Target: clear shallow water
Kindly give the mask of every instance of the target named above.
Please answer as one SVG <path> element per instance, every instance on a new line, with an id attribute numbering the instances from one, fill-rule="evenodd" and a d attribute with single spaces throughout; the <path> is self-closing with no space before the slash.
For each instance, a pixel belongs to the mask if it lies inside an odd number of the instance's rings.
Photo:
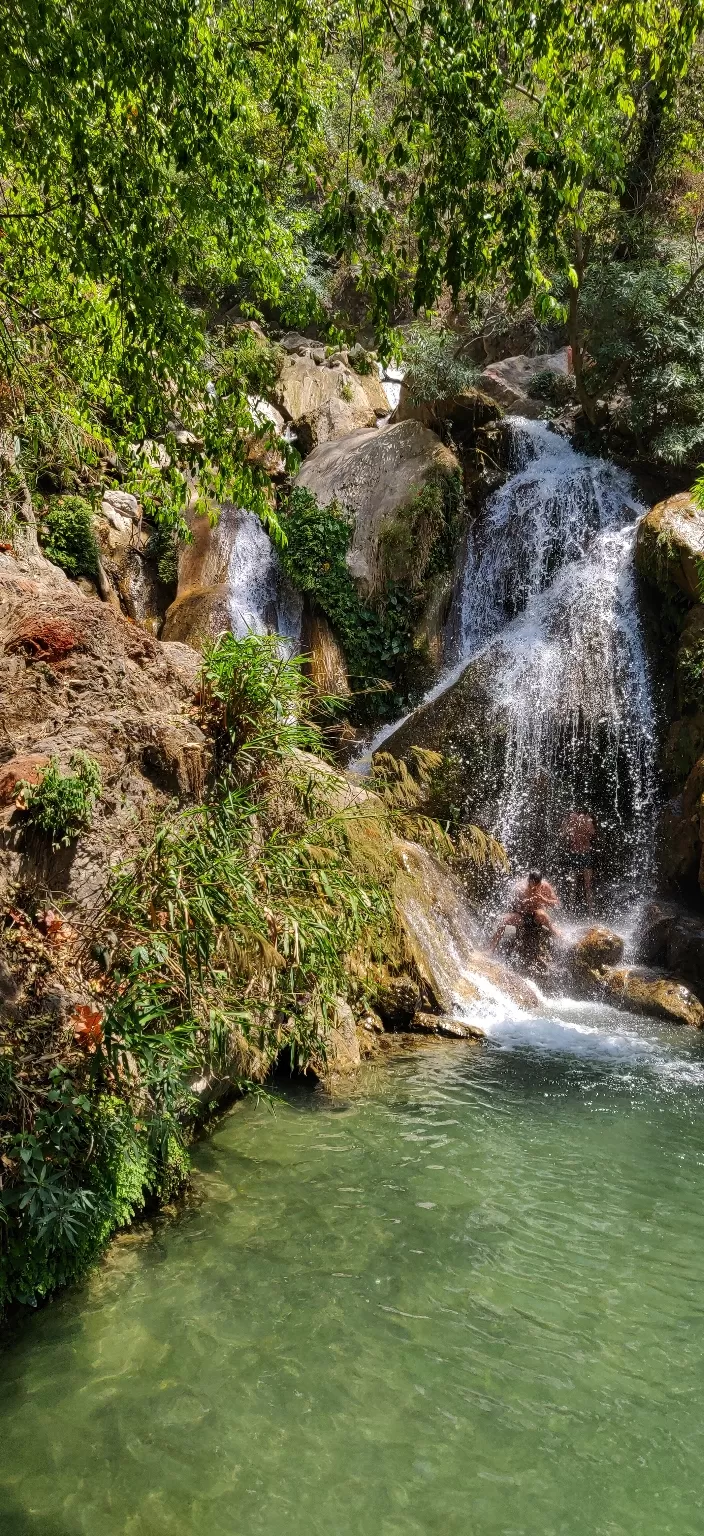
<path id="1" fill-rule="evenodd" d="M 0 1530 L 3 1536 L 436 1536 L 683 1536 L 704 1530 L 704 1147 L 703 1142 L 704 1042 L 691 1031 L 667 1031 L 611 1012 L 566 1002 L 552 1020 L 499 1025 L 487 1046 L 435 1045 L 366 1073 L 361 1088 L 337 1107 L 309 1092 L 294 1093 L 275 1113 L 249 1103 L 236 1110 L 196 1156 L 202 1204 L 156 1232 L 126 1236 L 92 1280 L 31 1319 L 0 1357 Z"/>

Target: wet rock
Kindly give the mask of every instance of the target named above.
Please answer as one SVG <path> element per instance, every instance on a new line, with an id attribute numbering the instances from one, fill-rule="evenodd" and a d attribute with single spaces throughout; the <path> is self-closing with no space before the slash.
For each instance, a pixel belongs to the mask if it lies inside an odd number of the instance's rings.
<path id="1" fill-rule="evenodd" d="M 351 573 L 365 591 L 374 591 L 381 584 L 380 536 L 383 530 L 403 519 L 405 511 L 431 479 L 458 474 L 459 468 L 456 458 L 434 433 L 413 420 L 378 430 L 354 432 L 342 441 L 325 443 L 314 451 L 301 467 L 296 484 L 310 491 L 322 507 L 336 501 L 346 507 L 354 516 L 353 534 L 347 560 Z"/>
<path id="2" fill-rule="evenodd" d="M 322 694 L 341 698 L 349 696 L 350 688 L 344 654 L 325 615 L 314 609 L 304 619 L 301 637 L 301 650 L 307 657 L 307 671 L 313 685 Z"/>
<path id="3" fill-rule="evenodd" d="M 642 921 L 639 938 L 639 957 L 646 965 L 663 967 L 678 980 L 692 988 L 700 1000 L 704 1002 L 704 914 L 694 913 L 676 903 L 657 901 L 647 905 Z"/>
<path id="4" fill-rule="evenodd" d="M 394 1029 L 407 1029 L 421 1008 L 422 998 L 422 989 L 418 982 L 409 974 L 394 976 L 387 973 L 381 975 L 372 993 L 372 1001 L 385 1026 Z"/>
<path id="5" fill-rule="evenodd" d="M 255 514 L 229 505 L 222 508 L 217 524 L 213 527 L 206 516 L 192 519 L 193 543 L 183 546 L 179 554 L 177 597 L 167 610 L 161 638 L 166 641 L 177 641 L 201 650 L 211 640 L 226 629 L 241 634 L 275 629 L 278 617 L 279 571 L 276 555 L 265 531 Z M 263 611 L 249 611 L 245 606 L 254 591 Z"/>
<path id="6" fill-rule="evenodd" d="M 453 437 L 463 438 L 474 433 L 488 422 L 498 419 L 501 414 L 501 409 L 490 395 L 479 389 L 467 389 L 457 394 L 440 399 L 418 401 L 413 398 L 412 381 L 407 377 L 401 382 L 399 403 L 391 418 L 392 422 L 414 420 L 438 433 L 447 423 L 453 428 Z"/>
<path id="7" fill-rule="evenodd" d="M 594 926 L 580 939 L 571 952 L 570 961 L 572 971 L 578 977 L 588 977 L 600 971 L 605 967 L 617 965 L 623 957 L 624 941 L 618 934 L 603 926 Z"/>
<path id="8" fill-rule="evenodd" d="M 477 1025 L 446 1015 L 437 1015 L 419 1011 L 413 1017 L 410 1027 L 411 1031 L 424 1034 L 435 1035 L 441 1038 L 481 1040 L 485 1038 L 485 1032 Z"/>
<path id="9" fill-rule="evenodd" d="M 657 504 L 641 521 L 638 528 L 636 547 L 636 565 L 640 575 L 664 595 L 672 597 L 681 592 L 691 601 L 697 601 L 700 595 L 699 576 L 700 563 L 704 553 L 704 511 L 696 506 L 689 492 L 675 495 Z"/>
<path id="10" fill-rule="evenodd" d="M 367 374 L 357 374 L 356 376 L 363 390 L 369 404 L 377 419 L 385 418 L 389 415 L 390 409 L 388 398 L 376 370 Z"/>
<path id="11" fill-rule="evenodd" d="M 699 1029 L 704 1027 L 704 1006 L 692 991 L 672 977 L 664 975 L 646 967 L 627 966 L 619 968 L 607 967 L 602 973 L 602 990 L 609 999 L 621 1003 L 633 1011 L 644 1013 L 678 1024 L 685 1024 Z"/>
<path id="12" fill-rule="evenodd" d="M 682 793 L 667 803 L 663 811 L 661 821 L 661 833 L 663 873 L 669 885 L 676 889 L 695 888 L 697 883 L 704 894 L 704 756 L 700 756 L 687 776 Z"/>
<path id="13" fill-rule="evenodd" d="M 356 1072 L 361 1062 L 361 1054 L 355 1019 L 350 1006 L 345 999 L 339 997 L 335 999 L 332 1023 L 325 1037 L 325 1057 L 323 1073 L 324 1077 L 336 1077 Z"/>
<path id="14" fill-rule="evenodd" d="M 492 678 L 501 655 L 500 642 L 495 642 L 480 656 L 470 662 L 455 681 L 434 699 L 416 709 L 386 740 L 385 748 L 397 757 L 404 757 L 414 745 L 459 756 L 465 764 L 465 777 L 479 804 L 488 792 L 493 772 L 501 760 L 501 738 L 508 722 L 492 716 L 489 701 Z"/>
<path id="15" fill-rule="evenodd" d="M 666 778 L 671 785 L 679 787 L 683 784 L 704 754 L 704 712 L 691 715 L 687 715 L 672 722 L 663 753 L 663 768 Z"/>
<path id="16" fill-rule="evenodd" d="M 480 389 L 503 408 L 531 418 L 540 418 L 544 413 L 542 402 L 531 399 L 528 393 L 529 387 L 538 374 L 546 372 L 568 375 L 572 372 L 570 348 L 566 347 L 555 353 L 535 356 L 519 355 L 491 363 L 479 376 L 478 383 Z"/>

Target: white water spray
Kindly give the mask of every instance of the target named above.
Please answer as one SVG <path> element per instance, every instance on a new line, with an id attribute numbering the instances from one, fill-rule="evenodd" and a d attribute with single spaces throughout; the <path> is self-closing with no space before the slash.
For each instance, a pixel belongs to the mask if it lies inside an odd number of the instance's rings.
<path id="1" fill-rule="evenodd" d="M 636 599 L 633 559 L 636 521 L 645 509 L 636 499 L 629 475 L 611 464 L 576 453 L 567 441 L 541 423 L 516 419 L 511 425 L 514 472 L 488 503 L 465 570 L 460 623 L 465 662 L 484 651 L 483 684 L 486 691 L 487 740 L 500 743 L 499 789 L 490 808 L 491 827 L 520 865 L 539 858 L 556 841 L 559 823 L 567 809 L 581 803 L 598 807 L 623 845 L 620 873 L 630 883 L 646 869 L 652 838 L 656 745 L 652 696 Z"/>

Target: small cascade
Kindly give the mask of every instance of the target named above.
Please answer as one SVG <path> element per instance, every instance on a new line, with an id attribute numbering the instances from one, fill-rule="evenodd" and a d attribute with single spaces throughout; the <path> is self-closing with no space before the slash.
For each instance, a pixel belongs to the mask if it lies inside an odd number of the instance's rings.
<path id="1" fill-rule="evenodd" d="M 228 554 L 226 583 L 228 612 L 232 632 L 240 639 L 250 633 L 257 634 L 278 633 L 288 641 L 294 651 L 300 643 L 302 599 L 284 578 L 276 551 L 259 518 L 253 512 L 236 509 L 226 509 L 218 526 L 219 537 L 226 542 Z"/>
<path id="2" fill-rule="evenodd" d="M 650 684 L 636 600 L 633 560 L 636 520 L 646 509 L 637 501 L 629 475 L 611 464 L 576 453 L 569 443 L 542 423 L 516 419 L 511 424 L 513 474 L 488 502 L 466 567 L 462 598 L 461 627 L 465 662 L 481 656 L 488 751 L 497 757 L 493 792 L 486 807 L 487 820 L 520 869 L 558 850 L 560 823 L 569 808 L 589 806 L 619 847 L 611 874 L 630 887 L 648 866 L 655 794 L 655 728 Z"/>
<path id="3" fill-rule="evenodd" d="M 482 952 L 479 927 L 460 884 L 434 856 L 419 845 L 406 843 L 401 857 L 402 873 L 397 882 L 395 900 L 402 914 L 406 931 L 412 939 L 420 969 L 430 980 L 435 994 L 446 1014 L 457 1021 L 485 1028 L 487 1021 L 521 1018 L 536 1008 L 540 996 L 534 987 Z"/>

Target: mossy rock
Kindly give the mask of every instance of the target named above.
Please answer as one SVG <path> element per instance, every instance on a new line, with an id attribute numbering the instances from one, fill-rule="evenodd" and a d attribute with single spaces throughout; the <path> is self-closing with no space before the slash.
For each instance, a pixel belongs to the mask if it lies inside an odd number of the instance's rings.
<path id="1" fill-rule="evenodd" d="M 685 710 L 704 711 L 704 607 L 698 602 L 688 616 L 680 640 L 676 662 L 677 693 L 680 709 Z"/>
<path id="2" fill-rule="evenodd" d="M 636 566 L 641 577 L 668 599 L 685 596 L 691 603 L 700 600 L 704 575 L 704 511 L 697 506 L 689 493 L 682 493 L 671 497 L 656 505 L 639 524 L 636 545 Z"/>

